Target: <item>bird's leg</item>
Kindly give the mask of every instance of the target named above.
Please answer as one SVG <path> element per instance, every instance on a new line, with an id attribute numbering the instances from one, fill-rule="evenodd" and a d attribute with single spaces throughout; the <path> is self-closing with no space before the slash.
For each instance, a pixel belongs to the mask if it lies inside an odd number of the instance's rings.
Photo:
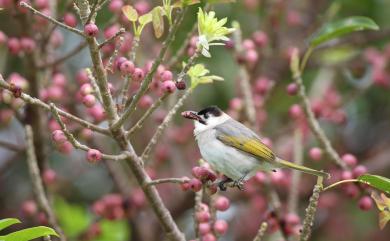
<path id="1" fill-rule="evenodd" d="M 226 188 L 225 184 L 234 181 L 230 178 L 225 176 L 224 175 L 222 180 L 218 182 L 218 186 L 221 191 L 226 191 L 227 188 Z"/>
<path id="2" fill-rule="evenodd" d="M 244 189 L 244 180 L 248 173 L 246 173 L 246 174 L 242 176 L 242 177 L 237 180 L 234 181 L 233 186 L 233 187 L 237 187 L 239 190 L 243 191 Z"/>

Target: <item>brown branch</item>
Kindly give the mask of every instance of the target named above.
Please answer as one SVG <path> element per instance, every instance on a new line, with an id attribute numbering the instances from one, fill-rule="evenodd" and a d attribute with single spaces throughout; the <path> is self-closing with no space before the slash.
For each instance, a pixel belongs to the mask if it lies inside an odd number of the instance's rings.
<path id="1" fill-rule="evenodd" d="M 37 201 L 40 207 L 44 212 L 48 218 L 49 223 L 56 231 L 60 236 L 60 241 L 67 241 L 63 231 L 59 225 L 57 219 L 49 202 L 46 196 L 44 189 L 37 162 L 37 159 L 34 147 L 33 138 L 33 132 L 31 126 L 27 125 L 26 124 L 25 128 L 27 144 L 27 161 L 28 167 L 32 182 L 33 188 L 34 193 Z"/>
<path id="2" fill-rule="evenodd" d="M 146 183 L 146 185 L 156 185 L 166 183 L 174 183 L 179 184 L 186 183 L 190 180 L 187 178 L 161 178 L 163 179 L 158 179 L 150 181 L 151 182 Z"/>
<path id="3" fill-rule="evenodd" d="M 100 133 L 102 134 L 109 135 L 110 133 L 108 129 L 100 127 L 73 115 L 58 108 L 57 107 L 58 114 L 69 119 L 76 122 L 82 126 L 90 129 Z M 27 94 L 23 93 L 22 92 L 20 98 L 25 102 L 31 105 L 35 105 L 40 107 L 48 111 L 50 111 L 50 106 L 42 101 Z M 1 75 L 0 76 L 0 87 L 8 90 L 12 92 L 12 87 L 5 81 Z"/>
<path id="4" fill-rule="evenodd" d="M 116 34 L 111 37 L 107 39 L 103 42 L 98 45 L 99 50 L 100 49 L 105 45 L 112 42 L 113 41 L 118 37 L 124 33 L 125 33 L 125 29 L 123 28 L 121 28 L 118 32 L 114 33 Z"/>
<path id="5" fill-rule="evenodd" d="M 296 213 L 298 204 L 299 190 L 299 186 L 302 174 L 302 172 L 292 170 L 291 185 L 291 186 L 288 199 L 288 211 L 292 213 Z M 302 165 L 303 161 L 303 137 L 302 132 L 300 128 L 296 128 L 294 132 L 294 163 L 298 165 Z"/>
<path id="6" fill-rule="evenodd" d="M 266 231 L 268 227 L 268 226 L 267 222 L 262 222 L 258 231 L 258 232 L 253 240 L 254 241 L 261 241 L 264 236 Z"/>

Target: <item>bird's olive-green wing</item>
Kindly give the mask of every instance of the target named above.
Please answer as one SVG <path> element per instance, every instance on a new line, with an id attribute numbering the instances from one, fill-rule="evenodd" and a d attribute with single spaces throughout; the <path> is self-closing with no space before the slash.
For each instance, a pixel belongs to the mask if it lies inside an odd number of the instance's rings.
<path id="1" fill-rule="evenodd" d="M 275 161 L 275 156 L 271 150 L 265 145 L 255 133 L 245 126 L 235 120 L 231 119 L 222 124 L 215 127 L 216 133 L 216 138 L 225 144 L 236 148 L 241 151 L 245 152 L 255 157 L 260 160 L 265 160 L 271 162 Z"/>

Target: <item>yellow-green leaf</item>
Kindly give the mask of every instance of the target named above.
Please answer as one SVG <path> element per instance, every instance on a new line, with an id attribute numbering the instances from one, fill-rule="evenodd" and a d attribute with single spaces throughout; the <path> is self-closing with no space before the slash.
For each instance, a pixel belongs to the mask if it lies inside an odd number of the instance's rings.
<path id="1" fill-rule="evenodd" d="M 9 241 L 26 241 L 34 239 L 41 237 L 50 236 L 59 236 L 53 229 L 48 227 L 43 226 L 39 226 L 37 227 L 29 228 L 14 232 L 4 236 L 0 236 L 0 240 Z"/>
<path id="2" fill-rule="evenodd" d="M 6 219 L 1 219 L 0 222 L 0 230 L 2 230 L 14 224 L 21 223 L 20 220 L 13 218 L 4 218 Z"/>
<path id="3" fill-rule="evenodd" d="M 356 17 L 351 17 L 333 22 L 325 25 L 318 31 L 314 35 L 309 41 L 311 47 L 315 47 L 323 43 L 328 41 L 345 35 L 352 32 L 366 30 L 379 30 L 378 25 L 371 19 L 366 17 L 358 16 L 354 16 Z"/>
<path id="4" fill-rule="evenodd" d="M 145 14 L 141 16 L 140 16 L 138 20 L 141 25 L 145 25 L 151 22 L 152 20 L 152 15 L 149 11 L 149 13 Z"/>
<path id="5" fill-rule="evenodd" d="M 157 7 L 155 7 L 152 11 L 152 22 L 155 36 L 157 37 L 155 38 L 160 38 L 162 35 L 164 31 L 164 22 L 163 17 L 164 13 L 163 9 L 159 6 Z"/>
<path id="6" fill-rule="evenodd" d="M 137 21 L 138 17 L 138 12 L 137 14 L 136 8 L 135 10 L 132 6 L 128 5 L 126 5 L 122 7 L 122 11 L 125 16 L 131 21 L 133 22 Z"/>

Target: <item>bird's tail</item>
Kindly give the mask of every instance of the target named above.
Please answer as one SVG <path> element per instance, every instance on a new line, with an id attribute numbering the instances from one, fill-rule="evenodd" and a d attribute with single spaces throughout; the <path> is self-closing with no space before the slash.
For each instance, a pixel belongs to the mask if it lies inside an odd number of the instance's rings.
<path id="1" fill-rule="evenodd" d="M 276 162 L 278 163 L 280 167 L 285 168 L 289 168 L 304 172 L 310 174 L 323 177 L 326 178 L 330 178 L 330 174 L 322 171 L 320 171 L 313 169 L 300 165 L 295 164 L 291 162 L 278 158 L 276 158 Z"/>

